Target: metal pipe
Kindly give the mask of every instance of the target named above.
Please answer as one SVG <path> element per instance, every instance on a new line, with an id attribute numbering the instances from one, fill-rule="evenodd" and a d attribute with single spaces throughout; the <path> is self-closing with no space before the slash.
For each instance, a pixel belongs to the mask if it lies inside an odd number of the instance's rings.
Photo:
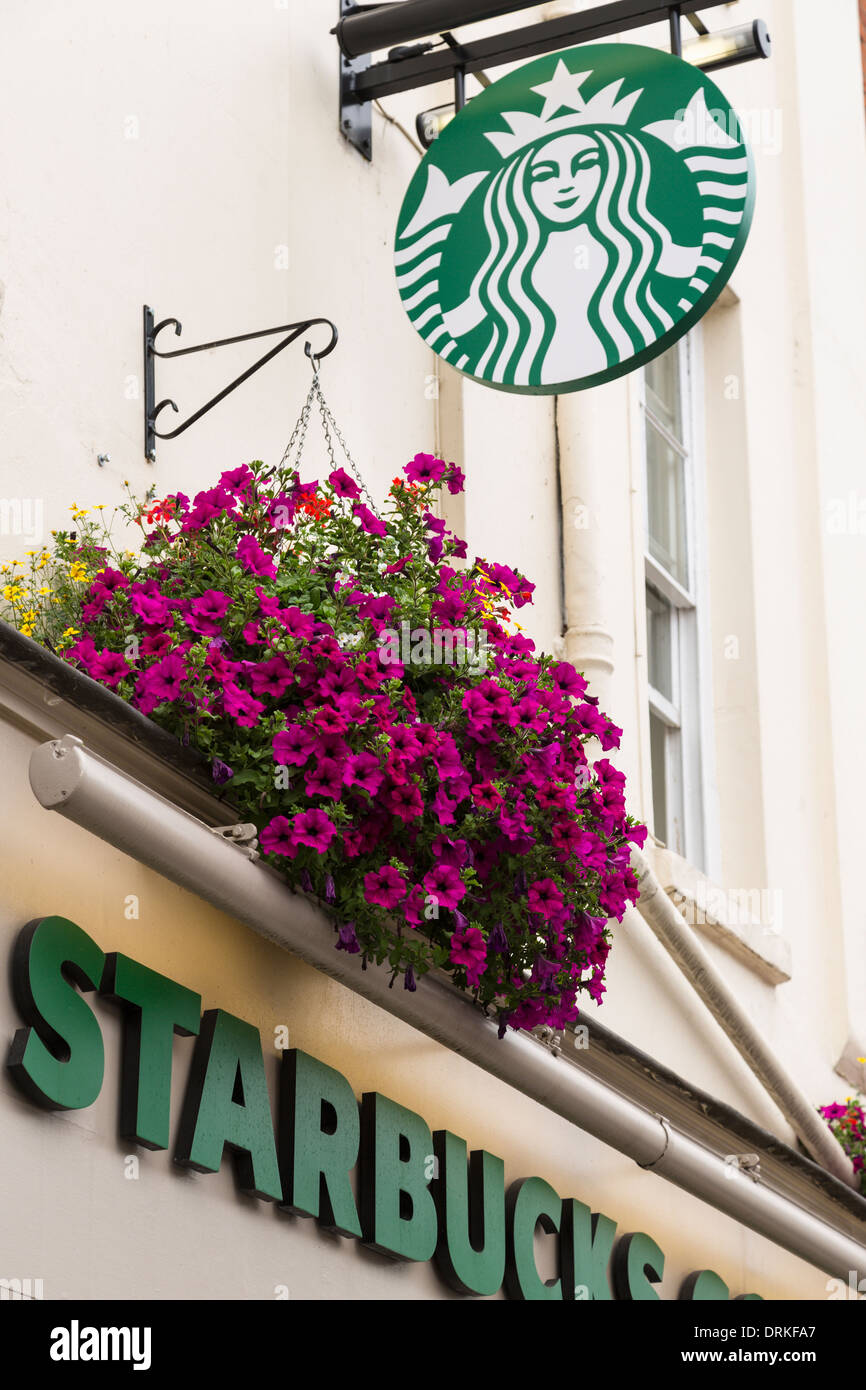
<path id="1" fill-rule="evenodd" d="M 500 1041 L 495 1025 L 447 981 L 428 975 L 415 993 L 388 987 L 387 972 L 374 968 L 362 970 L 359 957 L 335 951 L 328 921 L 311 901 L 290 891 L 268 868 L 256 864 L 206 826 L 90 752 L 79 739 L 69 736 L 36 747 L 30 759 L 30 784 L 38 800 L 180 886 L 192 892 L 476 1065 L 630 1158 L 808 1262 L 847 1282 L 851 1270 L 866 1275 L 866 1248 L 771 1189 L 733 1169 L 719 1157 L 599 1081 L 527 1034 L 511 1031 Z"/>
<path id="2" fill-rule="evenodd" d="M 640 888 L 637 910 L 691 984 L 769 1094 L 816 1162 L 852 1187 L 859 1187 L 851 1162 L 807 1098 L 762 1036 L 689 926 L 663 889 L 643 852 L 634 847 L 631 856 L 632 867 L 638 876 Z"/>
<path id="3" fill-rule="evenodd" d="M 405 0 L 398 4 L 386 4 L 342 17 L 334 31 L 343 54 L 352 59 L 457 27 L 507 15 L 517 11 L 534 8 L 538 0 Z"/>
<path id="4" fill-rule="evenodd" d="M 682 57 L 682 52 L 681 13 L 679 5 L 672 7 L 669 13 L 670 50 L 673 56 Z"/>

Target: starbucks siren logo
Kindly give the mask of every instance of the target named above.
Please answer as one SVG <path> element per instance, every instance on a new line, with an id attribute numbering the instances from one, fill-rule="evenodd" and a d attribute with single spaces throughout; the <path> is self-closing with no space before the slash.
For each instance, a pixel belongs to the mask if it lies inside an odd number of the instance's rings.
<path id="1" fill-rule="evenodd" d="M 446 128 L 424 159 L 407 192 L 398 226 L 395 257 L 398 289 L 412 324 L 437 354 L 470 376 L 502 389 L 538 393 L 563 392 L 600 384 L 634 369 L 669 347 L 706 312 L 728 279 L 747 239 L 754 197 L 753 163 L 735 114 L 711 80 L 682 60 L 641 46 L 612 44 L 583 47 L 533 62 L 486 88 Z"/>

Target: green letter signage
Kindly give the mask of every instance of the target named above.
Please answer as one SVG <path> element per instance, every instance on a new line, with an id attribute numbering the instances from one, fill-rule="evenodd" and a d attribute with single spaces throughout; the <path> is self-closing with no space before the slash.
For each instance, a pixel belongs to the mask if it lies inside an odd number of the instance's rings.
<path id="1" fill-rule="evenodd" d="M 272 1121 L 259 1034 L 253 1026 L 220 1009 L 204 1012 L 190 1071 L 175 1161 L 205 1173 L 218 1171 L 225 1144 L 234 1152 L 237 1182 L 241 1190 L 265 1199 L 280 1201 L 281 1192 Z"/>
<path id="2" fill-rule="evenodd" d="M 348 1081 L 337 1071 L 298 1049 L 283 1052 L 280 1089 L 279 1145 L 285 1207 L 297 1213 L 316 1217 L 325 1228 L 347 1235 L 362 1236 L 351 1183 L 351 1173 L 357 1163 L 360 1139 L 360 1122 L 357 1102 Z"/>
<path id="3" fill-rule="evenodd" d="M 200 1029 L 201 996 L 120 953 L 107 955 L 100 992 L 121 1005 L 124 1017 L 120 1096 L 120 1137 L 136 1141 L 148 1149 L 166 1149 L 169 1143 L 169 1132 L 173 1037 L 196 1035 Z"/>
<path id="4" fill-rule="evenodd" d="M 536 1227 L 540 1226 L 545 1233 L 553 1234 L 559 1231 L 561 1221 L 562 1201 L 550 1185 L 538 1177 L 531 1177 L 512 1184 L 505 1199 L 508 1227 L 508 1248 L 505 1279 L 506 1290 L 511 1298 L 536 1301 L 545 1300 L 559 1301 L 563 1298 L 561 1277 L 543 1282 L 536 1266 L 534 1244 Z"/>
<path id="5" fill-rule="evenodd" d="M 711 1270 L 705 1270 L 692 1273 L 686 1279 L 681 1288 L 679 1296 L 680 1300 L 711 1301 L 729 1300 L 729 1289 L 727 1285 L 718 1274 Z"/>
<path id="6" fill-rule="evenodd" d="M 656 1243 L 645 1233 L 639 1232 L 626 1235 L 618 1242 L 614 1255 L 613 1264 L 614 1287 L 618 1299 L 636 1301 L 657 1301 L 660 1297 L 652 1285 L 661 1281 L 664 1269 L 664 1255 Z"/>
<path id="7" fill-rule="evenodd" d="M 684 60 L 645 46 L 618 44 L 587 45 L 532 61 L 493 83 L 466 105 L 431 147 L 410 184 L 398 222 L 395 249 L 397 284 L 408 317 L 425 342 L 458 370 L 488 385 L 516 392 L 559 393 L 596 386 L 637 368 L 669 347 L 707 312 L 730 276 L 748 237 L 754 198 L 753 162 L 737 118 L 725 97 L 707 76 Z"/>
<path id="8" fill-rule="evenodd" d="M 104 953 L 82 929 L 65 918 L 55 916 L 29 923 L 17 938 L 12 961 L 12 988 L 17 1008 L 28 1026 L 16 1031 L 7 1061 L 13 1080 L 29 1098 L 50 1109 L 78 1109 L 90 1106 L 100 1093 L 104 1070 L 104 1046 L 97 1018 L 73 985 L 88 992 L 98 987 L 103 969 Z"/>
<path id="9" fill-rule="evenodd" d="M 617 1228 L 616 1222 L 601 1213 L 592 1213 L 589 1207 L 573 1198 L 563 1202 L 561 1230 L 561 1262 L 564 1299 L 610 1301 L 612 1297 L 607 1272 Z"/>
<path id="10" fill-rule="evenodd" d="M 462 1293 L 493 1295 L 502 1286 L 506 1255 L 504 1161 L 485 1151 L 473 1151 L 467 1164 L 467 1142 L 446 1130 L 435 1132 L 433 1139 L 438 1175 L 434 1183 L 439 1215 L 439 1236 L 435 1259 L 438 1268 L 451 1287 Z"/>
<path id="11" fill-rule="evenodd" d="M 361 1120 L 362 1142 L 361 1148 L 362 1220 L 365 1243 L 379 1251 L 405 1260 L 426 1261 L 432 1257 L 437 1243 L 437 1211 L 429 1186 L 435 1170 L 431 1131 L 421 1117 L 378 1093 L 365 1093 L 362 1101 Z"/>

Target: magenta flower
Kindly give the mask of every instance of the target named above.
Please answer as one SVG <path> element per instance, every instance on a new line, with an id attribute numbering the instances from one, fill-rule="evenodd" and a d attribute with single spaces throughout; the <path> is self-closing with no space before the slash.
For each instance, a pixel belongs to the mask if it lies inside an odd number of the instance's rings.
<path id="1" fill-rule="evenodd" d="M 344 780 L 348 786 L 359 786 L 368 792 L 371 796 L 375 796 L 382 784 L 383 776 L 378 758 L 366 751 L 348 758 L 344 772 Z"/>
<path id="2" fill-rule="evenodd" d="M 222 472 L 219 482 L 220 487 L 233 494 L 243 494 L 247 492 L 250 485 L 254 480 L 254 474 L 248 465 L 242 465 L 233 470 Z"/>
<path id="3" fill-rule="evenodd" d="M 412 888 L 402 905 L 402 909 L 405 920 L 411 927 L 419 927 L 424 919 L 425 897 L 422 887 L 416 884 Z"/>
<path id="4" fill-rule="evenodd" d="M 299 844 L 306 845 L 316 850 L 321 854 L 325 853 L 337 833 L 337 828 L 327 815 L 320 810 L 315 809 L 295 815 L 293 825 L 294 835 Z"/>
<path id="5" fill-rule="evenodd" d="M 218 635 L 221 630 L 222 619 L 234 600 L 220 590 L 206 590 L 199 598 L 192 601 L 187 616 L 187 624 L 194 631 L 204 635 Z"/>
<path id="6" fill-rule="evenodd" d="M 570 663 L 564 662 L 558 664 L 551 669 L 550 673 L 559 689 L 568 695 L 578 698 L 583 696 L 588 684 Z"/>
<path id="7" fill-rule="evenodd" d="M 472 927 L 466 927 L 461 931 L 456 931 L 452 936 L 449 949 L 451 963 L 466 968 L 471 983 L 476 984 L 486 962 L 486 948 L 483 935 L 479 929 Z"/>
<path id="8" fill-rule="evenodd" d="M 360 520 L 362 530 L 372 535 L 383 537 L 387 535 L 387 525 L 378 519 L 366 506 L 359 502 L 354 502 L 353 513 Z"/>
<path id="9" fill-rule="evenodd" d="M 300 640 L 306 640 L 312 637 L 316 621 L 309 615 L 303 613 L 299 608 L 293 606 L 283 609 L 278 609 L 277 617 L 288 634 Z"/>
<path id="10" fill-rule="evenodd" d="M 130 587 L 130 581 L 123 573 L 110 567 L 101 568 L 96 574 L 95 580 L 98 584 L 113 593 L 120 589 L 126 589 Z"/>
<path id="11" fill-rule="evenodd" d="M 123 678 L 130 674 L 130 668 L 125 658 L 118 653 L 114 653 L 105 648 L 101 653 L 98 653 L 90 665 L 89 672 L 92 678 L 101 682 L 111 688 L 115 688 Z"/>
<path id="12" fill-rule="evenodd" d="M 464 491 L 465 487 L 465 475 L 458 465 L 452 462 L 448 466 L 448 470 L 446 476 L 448 490 L 452 495 L 456 495 Z"/>
<path id="13" fill-rule="evenodd" d="M 259 836 L 259 841 L 264 852 L 294 859 L 298 850 L 298 842 L 291 822 L 284 816 L 277 816 L 264 827 Z"/>
<path id="14" fill-rule="evenodd" d="M 386 865 L 379 870 L 366 873 L 364 880 L 364 897 L 367 902 L 391 910 L 406 896 L 408 885 L 404 877 L 390 865 Z"/>
<path id="15" fill-rule="evenodd" d="M 452 865 L 441 862 L 423 877 L 423 884 L 429 896 L 443 908 L 455 909 L 467 891 L 457 871 Z"/>
<path id="16" fill-rule="evenodd" d="M 249 681 L 256 696 L 268 695 L 279 699 L 292 682 L 292 672 L 284 657 L 278 655 L 253 667 L 249 673 Z"/>
<path id="17" fill-rule="evenodd" d="M 212 521 L 234 508 L 235 500 L 231 493 L 222 487 L 218 486 L 209 490 L 198 493 L 193 500 L 193 506 L 183 521 L 182 531 L 186 532 L 202 529 Z"/>
<path id="18" fill-rule="evenodd" d="M 314 765 L 312 769 L 305 774 L 305 788 L 308 796 L 318 795 L 335 801 L 340 797 L 343 779 L 343 770 L 340 764 L 331 758 L 321 758 Z"/>
<path id="19" fill-rule="evenodd" d="M 385 803 L 390 811 L 402 821 L 408 821 L 419 818 L 423 815 L 424 805 L 419 789 L 413 784 L 396 785 L 386 794 Z"/>
<path id="20" fill-rule="evenodd" d="M 181 656 L 171 652 L 139 675 L 136 685 L 136 695 L 140 706 L 145 713 L 150 713 L 156 706 L 164 701 L 175 701 L 180 697 L 181 685 L 187 674 L 186 666 Z"/>
<path id="21" fill-rule="evenodd" d="M 253 698 L 249 693 L 232 683 L 226 683 L 223 689 L 223 705 L 226 713 L 230 715 L 240 727 L 252 728 L 256 725 L 265 708 L 263 703 Z"/>
<path id="22" fill-rule="evenodd" d="M 263 550 L 254 537 L 248 535 L 243 537 L 238 544 L 235 554 L 243 569 L 249 573 L 274 579 L 276 578 L 276 569 L 273 557 Z"/>
<path id="23" fill-rule="evenodd" d="M 424 485 L 437 482 L 444 474 L 447 466 L 445 462 L 432 455 L 419 452 L 409 464 L 405 465 L 403 470 L 409 482 Z"/>
<path id="24" fill-rule="evenodd" d="M 145 626 L 161 628 L 166 626 L 170 620 L 171 612 L 167 601 L 158 594 L 149 593 L 142 588 L 137 587 L 131 592 L 130 603 L 132 610 Z"/>
<path id="25" fill-rule="evenodd" d="M 561 892 L 553 880 L 549 878 L 534 881 L 529 887 L 528 896 L 528 902 L 530 910 L 539 914 L 547 919 L 557 915 L 562 911 L 564 904 Z"/>
<path id="26" fill-rule="evenodd" d="M 503 797 L 491 782 L 475 784 L 471 789 L 472 798 L 479 809 L 494 810 L 503 802 Z"/>
<path id="27" fill-rule="evenodd" d="M 345 498 L 356 499 L 361 496 L 360 490 L 350 475 L 341 468 L 329 473 L 328 481 L 337 495 Z"/>
<path id="28" fill-rule="evenodd" d="M 274 759 L 278 764 L 302 766 L 309 758 L 316 746 L 317 741 L 313 733 L 304 726 L 293 724 L 275 735 L 272 745 Z"/>

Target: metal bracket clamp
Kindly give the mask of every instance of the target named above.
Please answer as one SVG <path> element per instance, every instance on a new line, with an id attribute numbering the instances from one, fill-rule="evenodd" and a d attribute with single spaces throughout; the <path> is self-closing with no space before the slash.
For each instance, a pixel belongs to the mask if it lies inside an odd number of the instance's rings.
<path id="1" fill-rule="evenodd" d="M 244 856 L 254 862 L 261 858 L 258 850 L 257 827 L 251 823 L 236 823 L 227 826 L 211 827 L 212 833 L 220 837 L 240 850 Z"/>
<path id="2" fill-rule="evenodd" d="M 672 1132 L 671 1126 L 667 1119 L 658 1112 L 654 1112 L 654 1117 L 660 1124 L 664 1132 L 665 1138 L 664 1146 L 661 1152 L 651 1161 L 647 1163 L 638 1163 L 639 1167 L 645 1170 L 652 1170 L 666 1155 L 671 1142 Z"/>
<path id="3" fill-rule="evenodd" d="M 756 1182 L 760 1181 L 761 1171 L 761 1164 L 760 1155 L 753 1153 L 725 1156 L 726 1176 L 733 1177 L 740 1172 Z"/>
<path id="4" fill-rule="evenodd" d="M 545 1024 L 538 1026 L 532 1030 L 533 1036 L 545 1045 L 553 1055 L 557 1057 L 561 1055 L 562 1048 L 563 1032 Z"/>
<path id="5" fill-rule="evenodd" d="M 340 109 L 339 113 L 340 129 L 345 139 L 368 161 L 372 161 L 372 100 L 359 100 L 354 91 L 354 85 L 357 75 L 370 67 L 372 58 L 369 54 L 356 58 L 350 58 L 340 52 L 340 91 L 339 95 Z M 359 9 L 353 0 L 340 0 L 340 18 Z"/>

